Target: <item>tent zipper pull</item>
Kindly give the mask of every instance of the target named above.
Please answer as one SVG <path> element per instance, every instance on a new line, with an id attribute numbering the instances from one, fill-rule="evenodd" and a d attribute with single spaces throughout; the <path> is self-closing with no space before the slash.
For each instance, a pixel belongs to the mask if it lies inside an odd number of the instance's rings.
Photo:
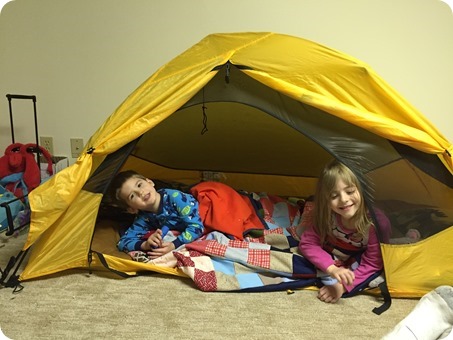
<path id="1" fill-rule="evenodd" d="M 88 254 L 88 267 L 89 273 L 91 276 L 92 272 L 91 264 L 92 262 L 92 253 L 91 250 Z"/>

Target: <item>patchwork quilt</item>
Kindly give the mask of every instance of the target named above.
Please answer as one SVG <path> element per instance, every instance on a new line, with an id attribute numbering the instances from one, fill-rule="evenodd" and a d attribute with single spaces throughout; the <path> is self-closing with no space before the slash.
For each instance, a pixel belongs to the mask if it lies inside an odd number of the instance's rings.
<path id="1" fill-rule="evenodd" d="M 270 230 L 261 230 L 262 235 L 256 238 L 248 237 L 242 241 L 230 239 L 220 232 L 211 232 L 203 240 L 186 245 L 185 249 L 173 253 L 177 260 L 177 266 L 194 281 L 197 287 L 203 291 L 233 291 L 237 290 L 260 291 L 280 290 L 307 286 L 316 283 L 316 270 L 305 258 L 297 254 L 297 246 L 298 242 L 287 228 L 280 227 Z"/>
<path id="2" fill-rule="evenodd" d="M 231 237 L 231 235 L 217 231 L 210 232 L 198 240 L 182 247 L 173 252 L 155 260 L 148 260 L 144 252 L 135 252 L 129 253 L 134 260 L 167 266 L 176 266 L 191 278 L 199 289 L 203 291 L 267 291 L 284 290 L 305 287 L 316 283 L 317 272 L 313 265 L 300 255 L 297 250 L 299 238 L 295 227 L 301 222 L 304 201 L 296 198 L 288 200 L 277 196 L 271 196 L 264 193 L 254 193 L 249 195 L 256 207 L 257 215 L 264 223 L 265 229 L 248 230 L 243 240 Z M 165 237 L 165 241 L 170 241 L 178 235 L 171 232 Z"/>

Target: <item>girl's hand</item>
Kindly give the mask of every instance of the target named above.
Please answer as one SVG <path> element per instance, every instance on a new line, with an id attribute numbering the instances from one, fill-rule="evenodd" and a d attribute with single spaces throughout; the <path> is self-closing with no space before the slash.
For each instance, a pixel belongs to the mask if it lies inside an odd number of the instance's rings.
<path id="1" fill-rule="evenodd" d="M 355 278 L 354 272 L 347 268 L 342 267 L 338 267 L 334 265 L 332 265 L 327 268 L 326 272 L 331 276 L 338 280 L 338 282 L 344 285 L 351 285 L 353 282 Z"/>

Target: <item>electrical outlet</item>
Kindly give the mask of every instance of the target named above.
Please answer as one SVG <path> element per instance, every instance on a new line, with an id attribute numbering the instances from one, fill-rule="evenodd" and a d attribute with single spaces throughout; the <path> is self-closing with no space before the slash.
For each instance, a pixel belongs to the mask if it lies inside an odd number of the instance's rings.
<path id="1" fill-rule="evenodd" d="M 54 154 L 53 141 L 53 137 L 45 137 L 41 136 L 40 139 L 40 146 L 41 146 L 45 149 L 52 155 Z"/>
<path id="2" fill-rule="evenodd" d="M 70 139 L 71 149 L 71 153 L 73 158 L 78 158 L 84 146 L 82 138 L 72 138 Z"/>

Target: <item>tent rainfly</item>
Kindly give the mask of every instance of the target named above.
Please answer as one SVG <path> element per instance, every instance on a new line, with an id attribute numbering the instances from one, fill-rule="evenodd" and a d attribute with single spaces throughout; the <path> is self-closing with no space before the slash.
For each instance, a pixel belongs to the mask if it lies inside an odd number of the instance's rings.
<path id="1" fill-rule="evenodd" d="M 23 251 L 30 249 L 28 261 L 17 279 L 21 282 L 73 268 L 109 269 L 132 275 L 145 270 L 184 276 L 179 270 L 134 261 L 116 249 L 116 235 L 113 229 L 101 228 L 101 211 L 105 204 L 107 189 L 113 176 L 122 169 L 134 169 L 154 179 L 191 185 L 205 179 L 219 180 L 238 190 L 267 192 L 288 197 L 307 197 L 313 194 L 317 178 L 324 164 L 333 158 L 339 159 L 356 171 L 364 174 L 372 187 L 367 198 L 379 205 L 392 218 L 392 237 L 403 236 L 409 227 L 418 229 L 423 240 L 409 244 L 381 244 L 387 287 L 393 297 L 419 297 L 441 285 L 450 285 L 453 281 L 453 180 L 452 145 L 428 120 L 363 62 L 338 51 L 305 39 L 274 33 L 250 33 L 211 34 L 159 69 L 125 99 L 89 140 L 77 161 L 31 192 L 29 199 L 32 211 L 30 228 Z"/>

